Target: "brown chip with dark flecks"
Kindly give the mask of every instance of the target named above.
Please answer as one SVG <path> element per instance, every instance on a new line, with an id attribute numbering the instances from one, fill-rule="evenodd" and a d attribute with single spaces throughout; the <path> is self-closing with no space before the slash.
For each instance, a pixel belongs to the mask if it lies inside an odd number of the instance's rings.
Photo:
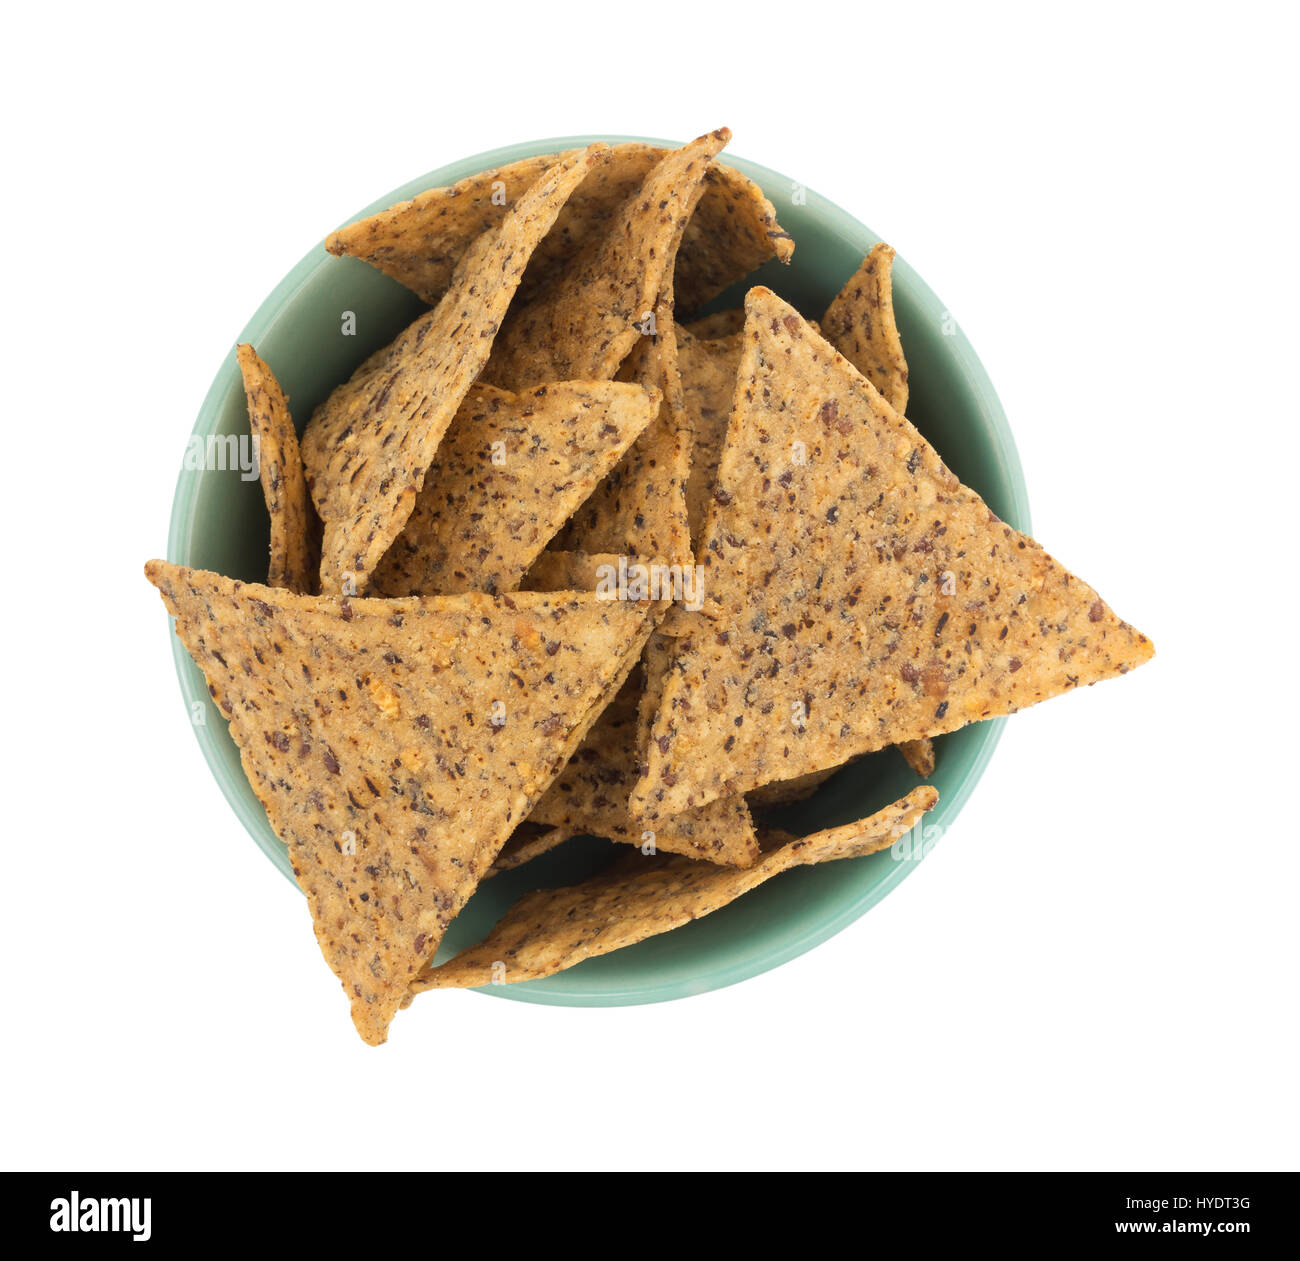
<path id="1" fill-rule="evenodd" d="M 934 772 L 936 765 L 936 753 L 933 741 L 929 737 L 900 743 L 898 747 L 901 754 L 911 769 L 922 778 L 927 778 Z"/>
<path id="2" fill-rule="evenodd" d="M 240 344 L 236 349 L 258 461 L 259 475 L 270 519 L 270 550 L 267 584 L 301 593 L 315 592 L 320 560 L 320 522 L 310 499 L 298 441 L 286 395 L 271 370 L 250 345 Z"/>
<path id="3" fill-rule="evenodd" d="M 611 575 L 616 578 L 620 562 L 626 563 L 626 557 L 613 553 L 592 553 L 558 550 L 549 550 L 540 554 L 525 576 L 520 589 L 538 591 L 558 591 L 562 590 L 601 591 L 608 595 Z"/>
<path id="4" fill-rule="evenodd" d="M 447 594 L 470 590 L 512 592 L 544 547 L 658 413 L 661 395 L 632 384 L 599 381 L 554 383 L 516 394 L 481 384 L 472 387 L 440 445 L 407 525 L 375 570 L 373 590 L 391 596 Z"/>
<path id="5" fill-rule="evenodd" d="M 648 727 L 647 710 L 653 712 L 662 686 L 662 671 L 670 655 L 656 645 L 661 636 L 652 633 L 643 650 L 643 669 L 632 673 L 619 694 L 603 714 L 530 817 L 536 823 L 560 826 L 641 847 L 650 842 L 657 849 L 729 864 L 748 865 L 757 854 L 753 822 L 743 798 L 716 802 L 706 809 L 663 820 L 649 830 L 631 818 L 627 808 L 628 796 L 640 773 L 642 747 Z M 627 568 L 627 556 L 549 551 L 527 575 L 526 584 L 532 590 L 595 590 L 604 598 L 616 598 L 618 591 L 612 576 Z M 628 584 L 626 589 L 640 599 L 647 597 Z"/>
<path id="6" fill-rule="evenodd" d="M 748 792 L 745 797 L 751 808 L 761 810 L 805 800 L 841 769 L 838 765 L 796 777 L 790 780 L 773 782 Z M 651 638 L 659 636 L 657 631 Z"/>
<path id="7" fill-rule="evenodd" d="M 652 169 L 641 186 L 594 238 L 547 283 L 525 295 L 511 310 L 484 370 L 484 380 L 504 388 L 516 389 L 556 380 L 613 378 L 635 344 L 645 335 L 657 303 L 672 290 L 673 267 L 682 234 L 704 189 L 709 165 L 731 135 L 724 127 L 670 152 Z"/>
<path id="8" fill-rule="evenodd" d="M 462 257 L 450 285 L 436 307 L 411 325 L 394 343 L 368 360 L 349 382 L 335 390 L 315 412 L 304 435 L 302 449 L 311 493 L 325 525 L 320 589 L 333 593 L 365 593 L 375 566 L 408 521 L 439 442 L 485 362 L 532 251 L 554 223 L 559 210 L 593 164 L 604 160 L 609 150 L 594 145 L 547 169 L 505 216 L 501 224 L 478 237 Z"/>
<path id="9" fill-rule="evenodd" d="M 893 409 L 901 415 L 905 414 L 908 396 L 908 370 L 895 320 L 892 293 L 892 267 L 895 251 L 883 242 L 874 247 L 828 308 L 821 322 L 821 331 L 830 343 L 872 383 Z"/>
<path id="10" fill-rule="evenodd" d="M 441 298 L 462 255 L 476 237 L 500 224 L 509 208 L 550 166 L 576 151 L 530 157 L 468 177 L 452 186 L 433 189 L 336 231 L 325 242 L 330 253 L 360 257 L 433 304 Z M 716 163 L 707 172 L 700 202 L 685 229 L 677 255 L 674 285 L 685 310 L 695 309 L 775 255 L 788 263 L 794 243 L 777 222 L 773 208 L 753 181 L 733 168 Z M 609 161 L 591 171 L 563 208 L 554 226 L 535 251 L 524 286 L 525 292 L 545 283 L 572 261 L 587 243 L 601 232 L 671 150 L 636 142 L 611 145 Z"/>
<path id="11" fill-rule="evenodd" d="M 652 829 L 631 818 L 627 800 L 638 778 L 637 714 L 641 685 L 635 671 L 613 702 L 602 713 L 572 757 L 531 812 L 529 821 L 608 838 L 612 841 L 741 867 L 751 865 L 759 853 L 750 812 L 742 797 L 715 802 L 700 810 L 658 820 Z"/>
<path id="12" fill-rule="evenodd" d="M 696 339 L 704 341 L 722 339 L 738 334 L 743 330 L 745 313 L 743 307 L 733 307 L 685 323 L 682 327 Z"/>
<path id="13" fill-rule="evenodd" d="M 320 947 L 347 992 L 356 1026 L 365 1042 L 380 1044 L 411 980 L 435 952 L 446 928 L 634 664 L 658 610 L 651 604 L 599 602 L 594 595 L 571 593 L 386 600 L 304 596 L 152 560 L 145 569 L 176 621 L 176 631 L 203 673 L 241 754 L 244 769 L 277 835 L 287 844 L 295 875 L 306 894 Z"/>
<path id="14" fill-rule="evenodd" d="M 718 464 L 725 441 L 741 354 L 742 340 L 739 332 L 710 340 L 701 340 L 685 329 L 677 328 L 677 363 L 681 381 L 686 423 L 691 432 L 691 466 L 686 488 L 687 509 L 692 546 L 697 548 L 702 543 L 709 510 L 712 502 Z"/>
<path id="15" fill-rule="evenodd" d="M 892 266 L 896 251 L 884 243 L 877 244 L 828 308 L 821 325 L 822 334 L 871 383 L 898 414 L 905 415 L 908 396 L 908 369 L 895 319 L 892 292 Z M 935 746 L 930 739 L 908 741 L 899 746 L 902 756 L 918 775 L 925 779 L 934 772 L 936 761 Z"/>
<path id="16" fill-rule="evenodd" d="M 938 796 L 931 787 L 922 787 L 865 820 L 786 842 L 761 856 L 749 869 L 719 867 L 679 857 L 641 858 L 633 855 L 610 870 L 573 886 L 535 891 L 518 900 L 482 943 L 463 951 L 441 966 L 424 969 L 410 988 L 414 995 L 429 989 L 521 982 L 551 976 L 587 959 L 627 947 L 715 912 L 766 881 L 794 867 L 870 855 L 886 848 L 907 833 L 934 805 Z"/>
<path id="17" fill-rule="evenodd" d="M 547 827 L 525 821 L 515 831 L 500 851 L 492 865 L 484 875 L 484 879 L 489 879 L 506 871 L 513 870 L 558 847 L 579 833 L 562 827 Z"/>
<path id="18" fill-rule="evenodd" d="M 1152 656 L 1151 641 L 1115 616 L 1090 587 L 1056 563 L 1038 544 L 997 519 L 975 492 L 961 485 L 915 428 L 788 305 L 765 288 L 748 294 L 744 353 L 703 556 L 703 590 L 730 618 L 726 634 L 700 626 L 682 639 L 648 743 L 646 773 L 630 799 L 633 816 L 650 820 L 834 765 L 884 746 L 944 733 L 1128 671 Z"/>
<path id="19" fill-rule="evenodd" d="M 676 356 L 676 335 L 670 300 L 660 304 L 655 313 L 656 333 L 637 346 L 621 376 L 663 393 L 658 415 L 553 541 L 553 550 L 622 554 L 643 559 L 656 558 L 670 564 L 690 563 L 691 551 L 685 492 L 690 469 L 690 434 L 686 423 Z"/>

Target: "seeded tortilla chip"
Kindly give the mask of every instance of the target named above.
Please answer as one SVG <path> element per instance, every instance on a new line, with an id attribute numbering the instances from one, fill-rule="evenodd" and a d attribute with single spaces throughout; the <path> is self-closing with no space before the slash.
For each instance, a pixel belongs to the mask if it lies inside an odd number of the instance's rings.
<path id="1" fill-rule="evenodd" d="M 705 547 L 703 590 L 730 618 L 726 633 L 701 628 L 683 637 L 647 747 L 647 772 L 630 799 L 633 815 L 649 820 L 833 765 L 886 745 L 938 735 L 1128 671 L 1153 655 L 1151 641 L 1117 618 L 1091 588 L 1053 561 L 1038 544 L 1001 522 L 972 490 L 961 485 L 915 428 L 789 306 L 765 288 L 754 288 L 747 298 L 745 349 Z"/>
<path id="2" fill-rule="evenodd" d="M 862 821 L 787 842 L 765 854 L 748 869 L 718 867 L 679 857 L 642 859 L 634 855 L 611 870 L 569 887 L 532 892 L 516 902 L 485 940 L 438 967 L 425 969 L 411 986 L 412 994 L 429 989 L 520 982 L 551 976 L 587 959 L 629 946 L 708 915 L 779 874 L 797 866 L 866 856 L 886 848 L 916 825 L 938 798 L 933 788 L 919 787 L 906 797 Z"/>
<path id="3" fill-rule="evenodd" d="M 871 383 L 898 414 L 905 414 L 908 397 L 908 369 L 895 320 L 892 298 L 892 263 L 896 252 L 886 244 L 878 243 L 828 308 L 820 329 L 834 347 Z M 935 747 L 929 739 L 903 742 L 898 748 L 910 767 L 924 779 L 933 773 L 936 765 Z"/>
<path id="4" fill-rule="evenodd" d="M 822 321 L 821 331 L 830 343 L 871 383 L 899 415 L 905 415 L 908 396 L 908 370 L 895 320 L 892 298 L 892 267 L 895 251 L 883 242 L 873 248 L 858 270 L 832 302 Z"/>
<path id="5" fill-rule="evenodd" d="M 579 594 L 464 595 L 431 599 L 383 600 L 303 596 L 152 560 L 145 569 L 176 621 L 177 633 L 204 674 L 240 752 L 246 773 L 277 835 L 288 845 L 294 872 L 308 900 L 320 948 L 347 992 L 357 1030 L 368 1044 L 380 1043 L 413 975 L 434 953 L 448 925 L 631 668 L 653 623 L 654 605 L 603 603 Z"/>
<path id="6" fill-rule="evenodd" d="M 690 563 L 691 553 L 685 493 L 690 467 L 690 435 L 687 429 L 676 357 L 676 333 L 669 301 L 656 308 L 656 334 L 639 346 L 631 359 L 627 376 L 648 388 L 658 388 L 663 396 L 658 415 L 555 539 L 553 550 L 621 554 L 645 560 L 653 558 L 670 564 Z"/>
<path id="7" fill-rule="evenodd" d="M 530 816 L 531 821 L 640 846 L 652 841 L 656 849 L 744 867 L 758 855 L 752 819 L 743 798 L 721 800 L 700 811 L 662 820 L 652 830 L 631 819 L 627 806 L 630 791 L 640 774 L 643 744 L 649 725 L 641 710 L 654 708 L 662 688 L 662 673 L 672 651 L 651 651 L 659 635 L 651 635 L 643 651 L 643 671 L 633 673 Z M 545 553 L 526 580 L 533 590 L 607 590 L 611 573 L 628 559 L 614 554 Z"/>
<path id="8" fill-rule="evenodd" d="M 652 830 L 630 818 L 627 799 L 638 778 L 637 713 L 641 682 L 634 672 L 617 697 L 600 716 L 570 760 L 528 816 L 532 822 L 600 836 L 616 842 L 641 846 L 652 844 L 656 850 L 742 867 L 751 865 L 759 854 L 751 816 L 743 798 L 720 800 L 702 809 L 658 821 Z"/>
<path id="9" fill-rule="evenodd" d="M 310 500 L 299 445 L 286 396 L 271 370 L 250 345 L 240 343 L 235 350 L 247 401 L 251 432 L 255 440 L 260 479 L 270 519 L 270 550 L 267 585 L 311 594 L 317 585 L 320 553 L 320 522 Z"/>
<path id="10" fill-rule="evenodd" d="M 682 233 L 704 189 L 709 165 L 731 135 L 723 128 L 669 153 L 653 168 L 636 194 L 627 199 L 601 232 L 546 285 L 515 305 L 506 321 L 484 371 L 484 379 L 503 388 L 516 389 L 556 380 L 613 378 L 663 296 L 672 291 L 672 271 Z"/>
<path id="11" fill-rule="evenodd" d="M 935 747 L 932 740 L 928 738 L 901 742 L 898 747 L 900 752 L 911 769 L 922 778 L 927 778 L 934 772 L 936 765 Z"/>
<path id="12" fill-rule="evenodd" d="M 303 454 L 311 493 L 325 524 L 320 590 L 331 593 L 366 591 L 373 569 L 408 521 L 439 442 L 488 358 L 495 336 L 532 251 L 554 222 L 561 207 L 592 165 L 608 155 L 604 146 L 593 146 L 548 169 L 509 211 L 500 226 L 477 238 L 466 252 L 438 306 L 411 325 L 390 347 L 374 356 L 316 410 L 303 438 Z"/>
<path id="13" fill-rule="evenodd" d="M 734 307 L 689 322 L 682 326 L 696 339 L 705 341 L 722 339 L 739 334 L 743 329 L 745 316 L 744 307 Z"/>
<path id="14" fill-rule="evenodd" d="M 746 794 L 746 799 L 751 808 L 760 810 L 805 800 L 841 769 L 837 765 L 789 780 L 773 782 Z"/>
<path id="15" fill-rule="evenodd" d="M 556 848 L 579 833 L 560 827 L 547 827 L 525 821 L 511 836 L 483 878 L 488 879 L 505 871 L 512 870 Z"/>
<path id="16" fill-rule="evenodd" d="M 499 593 L 515 590 L 529 566 L 658 412 L 661 396 L 633 384 L 606 382 L 562 382 L 541 386 L 517 395 L 482 384 L 473 385 L 439 447 L 407 525 L 375 571 L 374 590 L 390 596 L 448 594 L 471 590 Z"/>
<path id="17" fill-rule="evenodd" d="M 702 542 L 719 461 L 726 436 L 742 348 L 740 332 L 712 340 L 701 340 L 680 327 L 677 331 L 677 362 L 681 380 L 686 422 L 691 432 L 691 466 L 686 488 L 687 510 L 692 546 Z"/>
<path id="18" fill-rule="evenodd" d="M 331 234 L 325 244 L 330 253 L 360 257 L 433 304 L 440 300 L 462 255 L 475 239 L 501 223 L 508 209 L 551 165 L 572 153 L 534 156 L 474 175 L 450 187 L 430 190 Z M 773 208 L 754 182 L 733 168 L 715 163 L 708 171 L 699 205 L 687 225 L 677 255 L 674 283 L 685 310 L 697 308 L 774 255 L 788 263 L 794 243 L 777 222 Z M 545 284 L 594 238 L 599 235 L 651 172 L 672 151 L 632 141 L 611 146 L 609 161 L 593 169 L 562 210 L 554 227 L 534 253 L 524 289 Z"/>

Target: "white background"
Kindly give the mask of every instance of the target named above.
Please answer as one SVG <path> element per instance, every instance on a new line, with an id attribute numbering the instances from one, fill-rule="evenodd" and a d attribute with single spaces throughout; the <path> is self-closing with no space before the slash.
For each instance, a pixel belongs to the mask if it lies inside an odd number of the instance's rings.
<path id="1" fill-rule="evenodd" d="M 1297 831 L 1294 810 L 1297 231 L 1294 70 L 1279 5 L 990 9 L 817 4 L 790 5 L 300 6 L 104 7 L 6 20 L 4 258 L 7 579 L 5 733 L 3 1164 L 10 1167 L 1059 1168 L 1295 1167 Z M 211 378 L 248 317 L 289 267 L 329 229 L 390 188 L 455 158 L 523 138 L 591 131 L 689 138 L 725 122 L 735 151 L 802 180 L 881 232 L 941 295 L 972 340 L 1000 393 L 1020 445 L 1039 539 L 1157 642 L 1157 660 L 1131 676 L 1018 715 L 961 820 L 918 873 L 864 919 L 813 953 L 739 987 L 672 1004 L 610 1011 L 545 1008 L 445 992 L 402 1014 L 382 1051 L 361 1046 L 296 895 L 245 836 L 205 768 L 178 696 L 163 612 L 140 567 L 161 552 L 182 447 Z"/>

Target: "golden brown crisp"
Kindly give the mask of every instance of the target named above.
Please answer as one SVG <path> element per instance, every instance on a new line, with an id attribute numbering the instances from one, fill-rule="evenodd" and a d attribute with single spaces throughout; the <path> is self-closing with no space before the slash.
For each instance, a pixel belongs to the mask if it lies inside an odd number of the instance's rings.
<path id="1" fill-rule="evenodd" d="M 235 350 L 247 401 L 251 432 L 256 444 L 260 479 L 270 519 L 270 550 L 267 584 L 301 593 L 314 593 L 318 580 L 320 549 L 320 523 L 310 499 L 298 441 L 287 398 L 271 370 L 250 345 L 240 343 Z"/>
<path id="2" fill-rule="evenodd" d="M 647 772 L 630 799 L 634 816 L 650 820 L 821 769 L 893 743 L 938 735 L 1128 671 L 1153 655 L 1150 640 L 1116 617 L 1091 588 L 1052 560 L 1038 544 L 997 519 L 978 495 L 960 484 L 925 439 L 790 306 L 762 287 L 748 294 L 744 354 L 703 557 L 705 594 L 729 619 L 725 630 L 703 622 L 682 640 L 649 741 Z"/>
<path id="3" fill-rule="evenodd" d="M 710 164 L 731 134 L 722 128 L 667 154 L 650 172 L 644 182 L 596 236 L 547 283 L 521 297 L 510 312 L 484 370 L 485 381 L 514 390 L 551 381 L 575 379 L 612 379 L 637 341 L 646 335 L 657 303 L 671 290 L 673 265 L 682 234 L 703 191 Z"/>
<path id="4" fill-rule="evenodd" d="M 797 866 L 866 856 L 888 847 L 917 823 L 938 799 L 933 788 L 922 787 L 867 819 L 788 842 L 765 854 L 749 869 L 718 867 L 679 857 L 642 859 L 634 855 L 611 870 L 573 886 L 530 893 L 517 902 L 480 945 L 467 949 L 439 967 L 426 968 L 410 987 L 413 994 L 429 989 L 527 981 L 553 975 L 587 959 L 629 946 L 714 912 L 778 874 Z"/>
<path id="5" fill-rule="evenodd" d="M 933 741 L 929 737 L 899 743 L 899 750 L 911 769 L 922 778 L 927 778 L 934 772 L 936 765 L 936 753 Z"/>
<path id="6" fill-rule="evenodd" d="M 742 338 L 739 332 L 710 340 L 700 340 L 680 327 L 677 331 L 677 359 L 687 422 L 692 434 L 692 458 L 686 493 L 690 533 L 693 547 L 702 544 L 719 461 L 726 436 L 742 349 Z"/>
<path id="7" fill-rule="evenodd" d="M 498 854 L 496 859 L 483 878 L 488 879 L 505 871 L 512 870 L 552 850 L 579 833 L 560 827 L 546 827 L 525 821 L 514 832 Z"/>
<path id="8" fill-rule="evenodd" d="M 895 251 L 883 242 L 873 248 L 858 270 L 832 302 L 821 322 L 821 331 L 828 341 L 868 379 L 896 412 L 905 415 L 908 396 L 908 370 L 895 320 L 892 296 L 892 267 Z"/>
<path id="9" fill-rule="evenodd" d="M 602 382 L 556 382 L 517 394 L 481 384 L 472 387 L 440 445 L 406 527 L 378 565 L 373 582 L 374 591 L 392 596 L 447 594 L 476 590 L 498 593 L 515 590 L 532 562 L 659 411 L 660 394 L 634 384 Z"/>
<path id="10" fill-rule="evenodd" d="M 697 340 L 712 340 L 723 339 L 742 331 L 744 323 L 744 307 L 735 307 L 726 309 L 686 323 L 683 327 Z"/>
<path id="11" fill-rule="evenodd" d="M 703 809 L 656 821 L 652 829 L 631 818 L 627 801 L 638 776 L 637 713 L 642 684 L 635 671 L 618 695 L 594 723 L 583 742 L 532 811 L 530 821 L 607 838 L 613 841 L 723 864 L 747 867 L 758 857 L 758 846 L 749 809 L 742 797 L 715 802 Z"/>
<path id="12" fill-rule="evenodd" d="M 762 809 L 789 804 L 807 799 L 824 783 L 840 770 L 841 766 L 832 766 L 785 781 L 777 781 L 753 790 L 745 795 L 748 804 L 755 809 Z M 655 632 L 652 638 L 657 637 L 660 632 Z"/>
<path id="13" fill-rule="evenodd" d="M 605 603 L 583 594 L 464 595 L 432 599 L 384 600 L 304 596 L 152 560 L 145 573 L 159 590 L 239 747 L 244 769 L 277 835 L 287 844 L 295 875 L 307 897 L 320 948 L 346 990 L 357 1030 L 369 1044 L 380 1044 L 411 979 L 436 950 L 446 928 L 635 662 L 654 620 L 655 605 Z"/>
<path id="14" fill-rule="evenodd" d="M 315 412 L 304 435 L 302 449 L 311 493 L 325 525 L 320 590 L 331 593 L 364 594 L 376 565 L 407 522 L 439 442 L 488 357 L 501 322 L 531 254 L 586 171 L 608 156 L 604 146 L 593 146 L 548 169 L 514 205 L 499 226 L 478 237 L 460 261 L 451 284 L 436 307 L 411 325 L 395 342 L 366 361 L 349 382 L 335 390 Z"/>
<path id="15" fill-rule="evenodd" d="M 656 309 L 656 334 L 643 340 L 630 357 L 621 376 L 662 392 L 659 414 L 556 537 L 552 549 L 596 553 L 615 553 L 643 559 L 655 558 L 671 564 L 690 563 L 691 553 L 685 489 L 690 467 L 690 435 L 686 425 L 676 354 L 676 334 L 670 297 Z"/>
<path id="16" fill-rule="evenodd" d="M 552 165 L 573 153 L 530 157 L 468 177 L 453 186 L 433 189 L 337 231 L 325 241 L 332 254 L 358 256 L 434 304 L 441 298 L 462 255 L 474 239 L 502 222 L 508 208 Z M 708 171 L 700 204 L 686 227 L 677 255 L 676 288 L 685 310 L 695 309 L 774 255 L 788 263 L 794 244 L 778 223 L 772 206 L 753 182 L 733 168 L 715 163 Z M 610 162 L 592 170 L 561 212 L 554 227 L 535 252 L 524 287 L 525 291 L 546 282 L 570 262 L 592 238 L 603 232 L 612 218 L 671 150 L 630 141 L 612 146 Z"/>

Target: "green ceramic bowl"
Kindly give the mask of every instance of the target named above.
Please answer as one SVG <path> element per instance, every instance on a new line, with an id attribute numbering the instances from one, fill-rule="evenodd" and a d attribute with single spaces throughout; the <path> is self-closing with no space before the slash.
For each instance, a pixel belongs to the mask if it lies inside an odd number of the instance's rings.
<path id="1" fill-rule="evenodd" d="M 559 1005 L 598 1006 L 654 1002 L 706 992 L 774 968 L 830 938 L 887 895 L 917 864 L 885 854 L 791 871 L 703 920 L 540 981 L 483 989 L 498 997 Z M 287 391 L 300 428 L 313 409 L 373 351 L 393 338 L 424 309 L 414 296 L 361 261 L 330 257 L 318 243 L 277 286 L 239 335 L 267 359 Z M 997 397 L 970 345 L 933 292 L 900 257 L 894 267 L 894 304 L 910 369 L 909 415 L 963 480 L 978 490 L 1001 518 L 1028 532 L 1030 512 L 1016 448 Z M 772 262 L 709 308 L 737 305 L 748 283 L 764 282 L 815 319 L 879 238 L 847 213 L 788 178 L 754 163 L 723 155 L 762 187 L 798 244 L 789 268 Z M 177 482 L 167 550 L 170 560 L 256 582 L 265 578 L 269 528 L 259 484 L 229 472 L 184 471 Z M 495 878 L 478 891 L 452 926 L 439 959 L 481 939 L 513 900 L 527 888 L 571 882 L 607 863 L 612 848 L 606 841 L 577 840 L 515 872 Z M 808 801 L 785 809 L 783 823 L 802 832 L 842 824 L 881 808 L 916 786 L 917 780 L 895 750 L 885 750 L 841 771 Z M 968 727 L 938 740 L 938 806 L 926 820 L 925 849 L 951 826 L 986 765 L 1000 736 L 1000 719 Z M 213 773 L 242 824 L 275 866 L 292 880 L 289 862 L 241 768 L 237 751 L 223 723 L 193 728 Z M 537 140 L 477 155 L 438 169 L 376 200 L 358 218 L 423 191 L 518 158 L 603 141 L 645 138 L 584 136 Z M 207 394 L 193 431 L 195 435 L 248 434 L 246 408 L 232 346 Z M 187 712 L 208 697 L 203 679 L 173 634 L 172 644 Z M 355 312 L 356 336 L 341 336 L 342 315 Z"/>

